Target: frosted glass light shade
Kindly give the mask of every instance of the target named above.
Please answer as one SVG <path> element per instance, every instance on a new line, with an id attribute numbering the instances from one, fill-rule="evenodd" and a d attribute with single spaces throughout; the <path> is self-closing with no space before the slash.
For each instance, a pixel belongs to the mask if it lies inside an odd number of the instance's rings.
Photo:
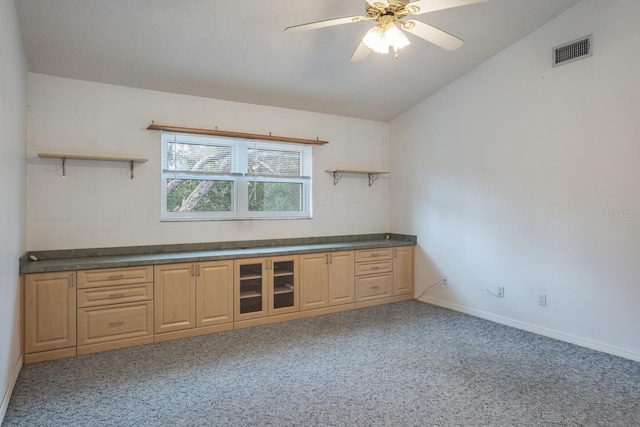
<path id="1" fill-rule="evenodd" d="M 363 39 L 364 44 L 375 52 L 383 54 L 387 54 L 389 49 L 389 45 L 385 41 L 385 31 L 383 27 L 379 25 L 377 25 L 370 29 L 367 33 Z"/>
<path id="2" fill-rule="evenodd" d="M 410 42 L 402 31 L 393 23 L 386 24 L 379 24 L 369 30 L 363 39 L 364 44 L 375 52 L 383 54 L 389 53 L 389 48 L 392 48 L 396 54 L 398 50 L 407 46 Z"/>
<path id="3" fill-rule="evenodd" d="M 386 27 L 385 34 L 386 43 L 396 52 L 410 44 L 410 43 L 405 34 L 394 24 L 391 24 Z"/>

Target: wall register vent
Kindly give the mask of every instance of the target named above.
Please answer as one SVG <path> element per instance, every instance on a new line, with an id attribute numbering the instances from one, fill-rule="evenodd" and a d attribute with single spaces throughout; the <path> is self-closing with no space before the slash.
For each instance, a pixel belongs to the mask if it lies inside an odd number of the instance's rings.
<path id="1" fill-rule="evenodd" d="M 592 35 L 590 35 L 585 37 L 553 48 L 553 67 L 561 65 L 581 59 L 592 56 Z"/>

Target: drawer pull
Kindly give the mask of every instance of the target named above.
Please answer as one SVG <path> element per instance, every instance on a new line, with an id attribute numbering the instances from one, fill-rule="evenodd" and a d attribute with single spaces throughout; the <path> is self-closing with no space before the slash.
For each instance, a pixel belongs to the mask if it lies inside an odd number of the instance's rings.
<path id="1" fill-rule="evenodd" d="M 120 326 L 124 324 L 124 321 L 121 321 L 117 322 L 113 322 L 109 323 L 109 327 L 116 327 Z"/>
<path id="2" fill-rule="evenodd" d="M 372 286 L 371 289 L 374 290 L 380 289 L 380 286 Z"/>
<path id="3" fill-rule="evenodd" d="M 373 266 L 369 269 L 373 270 L 377 270 L 381 267 L 377 266 Z"/>
<path id="4" fill-rule="evenodd" d="M 116 280 L 124 278 L 124 275 L 120 274 L 122 275 L 117 275 L 109 276 L 108 280 Z"/>
<path id="5" fill-rule="evenodd" d="M 123 293 L 119 293 L 121 294 L 113 294 L 109 295 L 108 299 L 117 299 L 122 298 L 126 295 Z"/>
<path id="6" fill-rule="evenodd" d="M 378 257 L 381 255 L 378 253 L 375 253 L 371 254 L 371 257 Z"/>

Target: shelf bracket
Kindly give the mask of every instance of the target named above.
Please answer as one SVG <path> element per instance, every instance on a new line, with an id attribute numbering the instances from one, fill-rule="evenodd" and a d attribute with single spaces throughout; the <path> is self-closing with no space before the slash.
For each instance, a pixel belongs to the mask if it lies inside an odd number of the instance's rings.
<path id="1" fill-rule="evenodd" d="M 379 174 L 375 173 L 370 173 L 368 174 L 369 180 L 369 187 L 371 187 L 374 182 L 379 178 Z"/>
<path id="2" fill-rule="evenodd" d="M 134 177 L 134 162 L 132 159 L 130 162 L 130 179 L 133 179 Z"/>
<path id="3" fill-rule="evenodd" d="M 343 175 L 343 173 L 335 171 L 333 171 L 333 174 L 334 186 L 337 184 L 342 177 Z"/>
<path id="4" fill-rule="evenodd" d="M 62 176 L 63 178 L 66 177 L 66 170 L 65 165 L 66 161 L 66 157 L 61 157 L 62 167 Z"/>

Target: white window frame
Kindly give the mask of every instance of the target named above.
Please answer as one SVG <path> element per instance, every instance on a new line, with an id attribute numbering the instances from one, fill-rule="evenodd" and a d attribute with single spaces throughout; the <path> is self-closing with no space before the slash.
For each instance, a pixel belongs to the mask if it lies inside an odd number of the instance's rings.
<path id="1" fill-rule="evenodd" d="M 306 144 L 284 143 L 269 141 L 227 138 L 209 135 L 197 135 L 163 131 L 161 135 L 162 145 L 161 176 L 161 221 L 191 221 L 224 220 L 279 219 L 297 219 L 312 218 L 312 147 Z M 223 212 L 171 212 L 167 210 L 167 179 L 188 179 L 228 181 L 233 182 L 232 210 Z M 179 141 L 183 136 L 192 144 L 212 145 L 230 147 L 232 159 L 230 173 L 191 172 L 187 171 L 176 172 L 168 170 L 167 161 L 167 147 L 169 142 Z M 271 182 L 292 183 L 301 184 L 301 211 L 250 211 L 248 190 L 249 182 Z M 252 148 L 281 151 L 291 151 L 300 153 L 301 158 L 300 171 L 300 176 L 292 177 L 286 177 L 252 174 L 247 169 L 247 153 Z"/>

